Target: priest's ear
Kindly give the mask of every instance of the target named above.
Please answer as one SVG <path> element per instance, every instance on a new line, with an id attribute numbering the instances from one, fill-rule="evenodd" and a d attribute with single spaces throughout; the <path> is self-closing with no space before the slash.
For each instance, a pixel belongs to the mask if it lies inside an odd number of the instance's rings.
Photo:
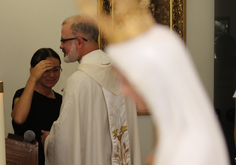
<path id="1" fill-rule="evenodd" d="M 87 39 L 85 42 L 85 39 L 81 37 L 78 37 L 76 40 L 76 45 L 78 48 L 82 48 L 84 45 L 86 41 L 87 43 Z"/>

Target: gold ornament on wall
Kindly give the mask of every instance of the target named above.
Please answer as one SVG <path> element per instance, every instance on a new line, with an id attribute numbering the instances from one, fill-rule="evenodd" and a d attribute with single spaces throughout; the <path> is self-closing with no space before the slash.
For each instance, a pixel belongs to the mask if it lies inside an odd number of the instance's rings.
<path id="1" fill-rule="evenodd" d="M 97 5 L 98 3 L 98 18 L 104 21 L 104 15 L 106 18 L 107 23 L 100 25 L 100 32 L 101 30 L 99 42 L 100 48 L 103 49 L 107 43 L 111 42 L 118 42 L 132 37 L 132 35 L 123 32 L 126 31 L 128 31 L 128 26 L 124 26 L 123 31 L 118 23 L 125 25 L 125 20 L 127 24 L 134 24 L 129 26 L 133 28 L 133 30 L 135 35 L 137 35 L 143 31 L 147 29 L 152 25 L 153 21 L 158 23 L 163 24 L 170 27 L 170 29 L 176 31 L 185 42 L 186 38 L 186 4 L 185 0 L 143 0 L 137 1 L 139 0 L 134 0 L 122 1 L 123 6 L 128 6 L 127 9 L 120 8 L 120 11 L 115 11 L 120 7 L 117 7 L 116 0 L 98 0 Z M 110 31 L 120 36 L 112 35 L 108 35 L 111 39 L 107 38 L 105 32 Z M 120 21 L 116 20 L 122 16 L 131 19 L 123 19 Z M 118 32 L 122 32 L 125 34 L 122 34 Z M 151 14 L 152 18 L 149 18 Z M 132 21 L 132 19 L 138 22 Z M 104 28 L 104 24 L 106 27 Z M 116 37 L 116 39 L 113 38 Z"/>

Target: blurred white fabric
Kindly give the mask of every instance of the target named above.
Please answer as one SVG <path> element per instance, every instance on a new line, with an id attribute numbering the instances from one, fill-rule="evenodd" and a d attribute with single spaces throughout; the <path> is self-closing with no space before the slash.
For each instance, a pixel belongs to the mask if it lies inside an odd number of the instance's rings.
<path id="1" fill-rule="evenodd" d="M 189 53 L 181 39 L 175 33 L 170 31 L 169 27 L 165 27 L 161 25 L 157 24 L 147 31 L 129 40 L 120 43 L 107 45 L 106 51 L 112 60 L 114 65 L 127 79 L 137 92 L 141 95 L 151 111 L 153 121 L 156 127 L 159 136 L 155 154 L 154 165 L 225 165 L 229 164 L 228 156 L 224 139 L 212 105 L 206 93 L 194 66 Z"/>

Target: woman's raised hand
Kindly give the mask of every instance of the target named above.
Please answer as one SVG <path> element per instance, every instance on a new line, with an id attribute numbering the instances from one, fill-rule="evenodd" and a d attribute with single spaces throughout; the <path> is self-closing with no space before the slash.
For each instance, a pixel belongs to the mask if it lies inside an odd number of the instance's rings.
<path id="1" fill-rule="evenodd" d="M 47 60 L 43 60 L 39 62 L 35 67 L 30 69 L 31 73 L 31 76 L 30 77 L 34 78 L 36 82 L 44 73 L 44 72 L 53 68 L 53 63 L 51 61 Z"/>

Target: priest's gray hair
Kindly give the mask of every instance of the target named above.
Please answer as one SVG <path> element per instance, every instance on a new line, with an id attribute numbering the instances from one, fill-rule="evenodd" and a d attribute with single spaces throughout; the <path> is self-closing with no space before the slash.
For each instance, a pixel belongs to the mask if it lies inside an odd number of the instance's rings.
<path id="1" fill-rule="evenodd" d="M 66 24 L 67 22 L 72 21 L 73 21 L 72 25 L 71 26 L 72 33 L 76 36 L 78 33 L 82 33 L 87 37 L 86 39 L 90 40 L 94 40 L 97 44 L 98 42 L 98 38 L 99 32 L 97 23 L 91 18 L 87 16 L 83 15 L 77 15 L 68 18 L 63 21 L 62 26 Z"/>

